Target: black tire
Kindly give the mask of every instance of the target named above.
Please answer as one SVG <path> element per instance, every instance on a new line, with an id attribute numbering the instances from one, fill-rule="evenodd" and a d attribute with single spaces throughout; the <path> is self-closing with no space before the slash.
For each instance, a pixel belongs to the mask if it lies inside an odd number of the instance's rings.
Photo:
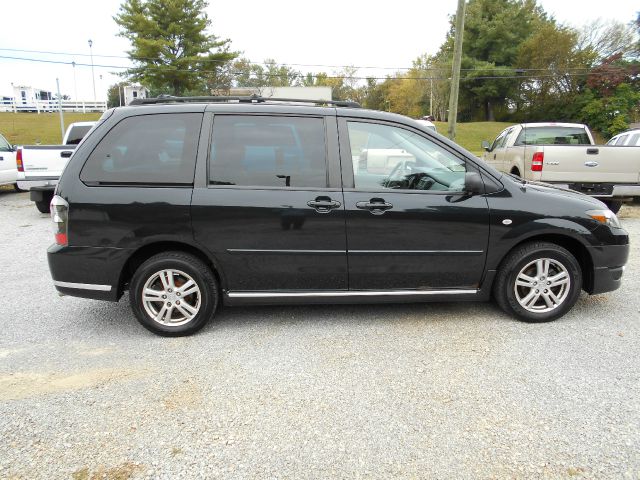
<path id="1" fill-rule="evenodd" d="M 494 283 L 493 292 L 494 299 L 504 311 L 526 322 L 546 322 L 554 320 L 562 316 L 573 307 L 579 296 L 582 285 L 582 272 L 579 264 L 575 257 L 566 249 L 556 244 L 545 242 L 533 242 L 519 246 L 507 255 L 499 269 Z M 556 265 L 561 265 L 565 270 L 569 279 L 567 287 L 553 287 L 552 294 L 560 294 L 561 301 L 549 311 L 532 311 L 521 305 L 516 293 L 516 279 L 523 269 L 538 259 L 550 259 L 552 264 L 549 271 L 550 275 L 559 272 Z M 534 291 L 533 296 L 538 299 L 532 304 L 532 309 L 539 308 L 543 309 L 549 307 L 540 296 L 535 297 L 537 290 L 532 286 L 528 292 Z M 526 300 L 526 287 L 518 287 L 518 294 L 523 296 L 522 300 Z M 537 287 L 540 278 L 546 283 L 547 278 L 541 277 L 535 277 Z M 547 292 L 544 285 L 540 288 L 540 292 Z"/>
<path id="2" fill-rule="evenodd" d="M 618 201 L 611 201 L 607 200 L 609 201 L 604 201 L 604 202 L 611 211 L 616 214 L 619 212 L 623 204 L 622 202 Z"/>
<path id="3" fill-rule="evenodd" d="M 511 174 L 515 175 L 519 177 L 521 176 L 519 170 L 517 168 L 513 168 L 515 169 L 512 169 Z"/>
<path id="4" fill-rule="evenodd" d="M 50 201 L 49 201 L 43 200 L 45 201 L 36 201 L 35 203 L 36 207 L 40 213 L 50 213 Z"/>
<path id="5" fill-rule="evenodd" d="M 218 284 L 212 271 L 206 264 L 196 257 L 187 253 L 176 251 L 170 251 L 153 256 L 144 262 L 135 272 L 130 283 L 130 301 L 131 307 L 139 322 L 147 329 L 154 333 L 164 336 L 184 336 L 192 334 L 200 330 L 213 316 L 219 303 L 219 295 Z M 172 318 L 167 322 L 156 321 L 146 309 L 142 294 L 146 283 L 151 280 L 161 271 L 167 269 L 176 270 L 185 274 L 193 280 L 199 289 L 199 307 L 196 314 L 190 319 L 179 325 L 170 325 Z M 156 302 L 152 302 L 152 308 L 160 309 L 161 306 L 172 305 L 160 299 Z M 180 299 L 173 298 L 175 304 L 173 308 L 177 309 L 181 299 L 183 307 L 189 296 L 185 296 Z M 170 315 L 177 315 L 172 307 Z M 174 295 L 178 295 L 178 290 L 175 290 Z M 178 311 L 177 316 L 182 315 Z M 177 282 L 175 287 L 179 287 Z"/>

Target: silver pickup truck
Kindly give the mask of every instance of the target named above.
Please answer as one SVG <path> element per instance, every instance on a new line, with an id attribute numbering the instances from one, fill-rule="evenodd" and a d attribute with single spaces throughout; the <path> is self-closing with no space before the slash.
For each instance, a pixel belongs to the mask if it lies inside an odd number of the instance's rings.
<path id="1" fill-rule="evenodd" d="M 526 180 L 546 182 L 581 192 L 598 198 L 608 205 L 612 211 L 617 212 L 623 203 L 632 201 L 634 197 L 640 197 L 640 147 L 621 148 L 609 145 L 595 145 L 592 134 L 585 125 L 568 123 L 530 123 L 510 126 L 501 132 L 491 144 L 485 140 L 482 144 L 484 160 L 499 170 L 516 175 Z"/>
<path id="2" fill-rule="evenodd" d="M 37 209 L 42 213 L 49 213 L 49 204 L 58 181 L 63 170 L 78 144 L 97 122 L 77 122 L 69 125 L 65 133 L 62 145 L 26 145 L 17 147 L 16 160 L 18 168 L 17 187 L 22 190 L 29 190 L 31 200 L 35 202 Z"/>

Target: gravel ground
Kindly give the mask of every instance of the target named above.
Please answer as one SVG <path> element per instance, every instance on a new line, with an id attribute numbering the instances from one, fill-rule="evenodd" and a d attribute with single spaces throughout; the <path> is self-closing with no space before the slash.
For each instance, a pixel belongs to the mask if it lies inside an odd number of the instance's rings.
<path id="1" fill-rule="evenodd" d="M 2 295 L 0 351 L 0 478 L 353 478 L 640 478 L 640 275 L 640 206 L 624 207 L 621 218 L 635 241 L 622 289 L 610 294 L 592 297 L 583 295 L 573 311 L 557 322 L 537 326 L 516 322 L 491 304 L 455 304 L 228 308 L 195 337 L 172 339 L 154 336 L 136 323 L 125 299 L 116 304 L 56 296 L 47 270 L 45 248 L 53 241 L 49 218 L 38 213 L 25 194 L 0 192 L 1 260 L 6 276 Z"/>

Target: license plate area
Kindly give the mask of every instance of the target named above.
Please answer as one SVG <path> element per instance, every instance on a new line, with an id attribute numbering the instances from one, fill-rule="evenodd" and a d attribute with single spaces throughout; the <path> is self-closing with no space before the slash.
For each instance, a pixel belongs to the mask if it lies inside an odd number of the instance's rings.
<path id="1" fill-rule="evenodd" d="M 613 184 L 589 183 L 575 183 L 573 184 L 569 184 L 569 188 L 576 191 L 589 195 L 596 196 L 611 196 L 613 193 Z"/>

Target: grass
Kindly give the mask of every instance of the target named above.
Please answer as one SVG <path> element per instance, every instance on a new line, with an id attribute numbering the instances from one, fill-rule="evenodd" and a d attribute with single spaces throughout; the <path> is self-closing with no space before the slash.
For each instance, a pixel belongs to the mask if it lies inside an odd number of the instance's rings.
<path id="1" fill-rule="evenodd" d="M 59 115 L 55 113 L 0 113 L 0 134 L 4 135 L 11 144 L 59 144 L 61 140 Z M 472 123 L 460 123 L 457 127 L 457 143 L 475 154 L 480 154 L 482 150 L 480 146 L 482 140 L 492 141 L 499 132 L 511 124 L 500 122 L 474 122 Z M 72 122 L 97 120 L 101 113 L 64 113 L 65 128 Z M 447 133 L 447 124 L 443 122 L 436 122 L 437 129 L 442 135 Z"/>
<path id="2" fill-rule="evenodd" d="M 492 142 L 501 131 L 514 123 L 502 122 L 472 122 L 468 123 L 458 123 L 456 130 L 456 143 L 473 153 L 480 156 L 482 152 L 481 143 L 484 139 Z M 439 133 L 446 136 L 447 132 L 447 122 L 434 122 Z"/>
<path id="3" fill-rule="evenodd" d="M 12 144 L 22 145 L 41 144 L 60 144 L 62 140 L 61 135 L 59 114 L 55 113 L 25 113 L 27 112 L 14 113 L 0 112 L 0 133 Z M 65 130 L 70 123 L 76 122 L 97 120 L 102 115 L 99 113 L 69 113 L 64 113 Z"/>

